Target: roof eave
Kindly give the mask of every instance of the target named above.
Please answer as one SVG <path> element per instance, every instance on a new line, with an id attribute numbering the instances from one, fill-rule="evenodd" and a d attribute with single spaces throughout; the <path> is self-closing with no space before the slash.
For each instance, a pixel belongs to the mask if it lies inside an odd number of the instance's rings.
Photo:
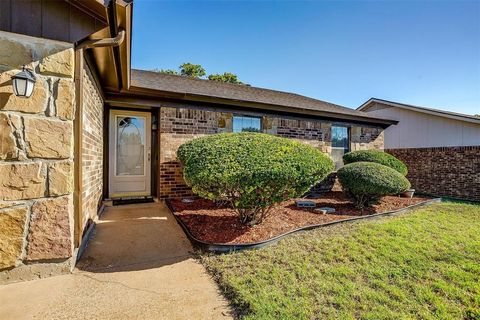
<path id="1" fill-rule="evenodd" d="M 240 107 L 262 109 L 272 111 L 277 111 L 295 114 L 308 115 L 330 119 L 334 119 L 338 121 L 350 121 L 354 122 L 380 126 L 385 128 L 391 125 L 396 125 L 399 121 L 365 116 L 359 116 L 340 113 L 335 113 L 326 111 L 292 107 L 288 106 L 273 104 L 268 104 L 244 100 L 222 98 L 213 96 L 185 93 L 180 93 L 168 91 L 161 91 L 140 87 L 132 86 L 127 90 L 122 90 L 122 94 L 126 96 L 136 96 L 140 98 L 149 97 L 156 99 L 162 99 L 162 98 L 178 100 L 179 101 L 198 102 Z"/>
<path id="2" fill-rule="evenodd" d="M 448 112 L 443 112 L 427 108 L 412 106 L 381 99 L 375 98 L 371 98 L 356 109 L 359 111 L 363 111 L 372 103 L 379 103 L 387 105 L 392 107 L 396 107 L 413 111 L 423 113 L 455 120 L 467 122 L 471 123 L 480 124 L 480 118 L 477 119 L 459 114 L 452 113 Z"/>
<path id="3" fill-rule="evenodd" d="M 361 111 L 363 111 L 369 104 L 375 100 L 374 98 L 371 98 L 365 102 L 360 106 L 357 108 L 356 109 L 356 110 Z"/>
<path id="4" fill-rule="evenodd" d="M 110 0 L 105 2 L 109 5 L 104 7 L 106 19 L 109 26 L 91 35 L 87 38 L 77 43 L 94 39 L 109 38 L 113 38 L 117 36 L 120 30 L 124 30 L 125 34 L 125 38 L 123 42 L 117 46 L 93 48 L 89 50 L 94 62 L 98 76 L 102 85 L 105 90 L 116 91 L 120 92 L 122 90 L 129 87 L 130 83 L 130 69 L 132 22 L 132 2 L 121 0 Z M 97 0 L 90 0 L 91 3 Z"/>

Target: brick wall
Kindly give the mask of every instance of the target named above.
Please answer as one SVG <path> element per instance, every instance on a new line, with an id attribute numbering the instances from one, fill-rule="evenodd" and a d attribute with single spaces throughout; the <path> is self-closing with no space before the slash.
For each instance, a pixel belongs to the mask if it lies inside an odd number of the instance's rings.
<path id="1" fill-rule="evenodd" d="M 181 109 L 166 107 L 162 107 L 160 111 L 160 143 L 159 166 L 159 193 L 161 198 L 178 197 L 187 196 L 191 195 L 191 189 L 184 183 L 181 167 L 176 157 L 176 153 L 180 145 L 194 138 L 226 131 L 227 127 L 231 126 L 231 115 L 229 114 L 203 110 Z"/>
<path id="2" fill-rule="evenodd" d="M 420 192 L 438 196 L 447 196 L 462 199 L 480 201 L 480 146 L 473 146 L 469 147 L 445 147 L 423 148 L 401 149 L 391 149 L 385 150 L 405 162 L 409 169 L 407 177 L 410 181 L 413 188 Z"/>
<path id="3" fill-rule="evenodd" d="M 82 149 L 82 184 L 83 188 L 82 199 L 82 214 L 80 224 L 82 227 L 81 233 L 96 217 L 103 198 L 103 142 L 104 110 L 103 99 L 94 79 L 90 69 L 85 62 L 82 72 L 83 89 L 83 126 Z"/>
<path id="4" fill-rule="evenodd" d="M 0 31 L 0 231 L 0 283 L 56 272 L 69 271 L 69 259 L 73 253 L 73 122 L 75 113 L 74 52 L 71 44 L 26 36 Z M 23 64 L 36 71 L 37 80 L 31 98 L 19 98 L 13 94 L 11 76 L 19 72 Z"/>
<path id="5" fill-rule="evenodd" d="M 190 188 L 184 183 L 181 167 L 176 158 L 176 153 L 180 145 L 192 139 L 210 134 L 232 131 L 232 113 L 219 112 L 204 110 L 182 108 L 162 107 L 160 111 L 160 139 L 159 172 L 159 194 L 161 198 L 183 197 L 192 195 Z M 327 153 L 331 153 L 331 123 L 326 121 L 293 119 L 265 115 L 262 119 L 262 126 L 263 132 L 297 140 L 322 150 Z M 383 129 L 372 127 L 360 127 L 355 125 L 345 124 L 351 126 L 352 136 L 351 149 L 355 150 L 376 148 L 383 149 Z"/>
<path id="6" fill-rule="evenodd" d="M 276 118 L 272 118 L 273 126 L 271 133 L 281 137 L 294 139 L 320 149 L 324 152 L 329 153 L 331 152 L 331 123 L 329 122 L 292 119 Z"/>

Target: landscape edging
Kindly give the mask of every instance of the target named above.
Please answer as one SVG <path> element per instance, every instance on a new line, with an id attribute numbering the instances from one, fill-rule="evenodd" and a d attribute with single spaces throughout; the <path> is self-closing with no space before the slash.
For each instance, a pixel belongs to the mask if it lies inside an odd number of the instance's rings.
<path id="1" fill-rule="evenodd" d="M 218 253 L 226 253 L 250 249 L 258 249 L 275 243 L 289 235 L 296 233 L 333 225 L 342 223 L 346 223 L 361 220 L 393 215 L 407 212 L 422 206 L 429 205 L 435 203 L 441 202 L 443 198 L 435 198 L 415 204 L 400 209 L 369 215 L 355 217 L 319 224 L 310 225 L 295 229 L 266 240 L 258 242 L 241 244 L 226 244 L 210 243 L 199 240 L 194 237 L 179 216 L 176 215 L 170 202 L 167 198 L 165 201 L 167 206 L 177 222 L 181 227 L 193 245 L 207 252 Z"/>

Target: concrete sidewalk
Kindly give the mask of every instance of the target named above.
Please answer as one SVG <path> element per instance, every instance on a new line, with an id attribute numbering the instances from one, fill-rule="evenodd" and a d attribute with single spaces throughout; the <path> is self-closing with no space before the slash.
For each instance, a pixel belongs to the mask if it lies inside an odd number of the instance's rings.
<path id="1" fill-rule="evenodd" d="M 59 276 L 43 279 L 0 286 L 0 319 L 227 319 L 231 318 L 228 304 L 218 291 L 216 284 L 206 272 L 203 266 L 192 258 L 192 247 L 168 210 L 162 203 L 121 206 L 108 208 L 98 225 L 92 240 L 73 274 Z"/>

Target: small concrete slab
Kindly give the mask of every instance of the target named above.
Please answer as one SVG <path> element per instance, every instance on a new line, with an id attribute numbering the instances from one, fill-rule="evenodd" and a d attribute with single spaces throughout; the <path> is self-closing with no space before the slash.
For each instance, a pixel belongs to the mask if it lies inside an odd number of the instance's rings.
<path id="1" fill-rule="evenodd" d="M 329 207 L 322 207 L 315 209 L 314 212 L 321 214 L 328 214 L 335 213 L 335 208 Z"/>
<path id="2" fill-rule="evenodd" d="M 295 202 L 297 207 L 302 208 L 314 208 L 316 207 L 316 203 L 314 201 L 306 200 L 296 200 Z"/>

